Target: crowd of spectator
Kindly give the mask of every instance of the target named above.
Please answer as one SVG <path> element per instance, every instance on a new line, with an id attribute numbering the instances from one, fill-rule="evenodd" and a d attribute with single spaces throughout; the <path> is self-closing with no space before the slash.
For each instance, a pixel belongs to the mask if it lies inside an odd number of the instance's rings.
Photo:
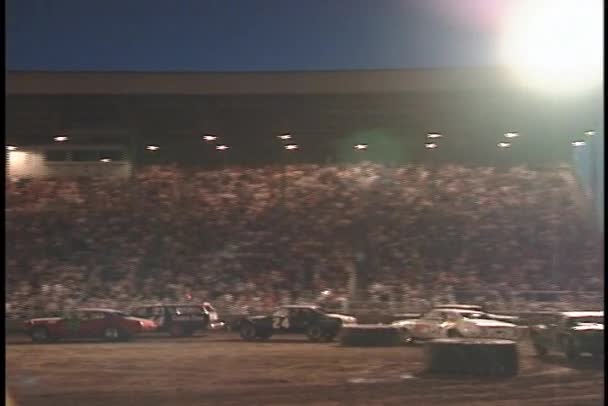
<path id="1" fill-rule="evenodd" d="M 573 303 L 603 289 L 603 236 L 594 227 L 579 199 L 570 167 L 562 165 L 546 169 L 471 167 L 449 164 L 438 166 L 411 165 L 394 167 L 369 162 L 342 166 L 305 164 L 286 167 L 240 168 L 236 167 L 214 170 L 166 165 L 140 168 L 129 179 L 103 178 L 24 179 L 8 182 L 6 195 L 7 311 L 49 315 L 77 306 L 127 308 L 136 304 L 192 300 L 213 302 L 218 307 L 257 311 L 285 303 L 347 297 L 354 281 L 369 280 L 368 295 L 377 302 L 395 301 L 415 305 L 437 301 L 493 301 L 499 306 L 526 296 L 514 294 L 523 291 L 570 291 L 559 298 Z"/>

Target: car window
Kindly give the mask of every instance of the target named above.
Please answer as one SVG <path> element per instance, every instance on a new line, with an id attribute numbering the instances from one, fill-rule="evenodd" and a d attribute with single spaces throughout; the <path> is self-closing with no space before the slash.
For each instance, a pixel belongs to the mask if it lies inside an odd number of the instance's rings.
<path id="1" fill-rule="evenodd" d="M 423 316 L 424 319 L 435 320 L 442 320 L 444 317 L 443 312 L 435 311 L 430 311 Z"/>
<path id="2" fill-rule="evenodd" d="M 147 308 L 139 308 L 134 310 L 133 312 L 133 316 L 140 317 L 144 318 L 149 316 L 148 315 L 149 309 Z"/>
<path id="3" fill-rule="evenodd" d="M 104 319 L 109 316 L 109 315 L 103 312 L 88 312 L 87 316 L 88 318 L 88 320 L 99 320 Z"/>
<path id="4" fill-rule="evenodd" d="M 456 321 L 460 319 L 460 315 L 452 312 L 453 313 L 446 313 L 445 316 L 448 321 Z"/>
<path id="5" fill-rule="evenodd" d="M 173 313 L 177 315 L 199 315 L 204 312 L 203 311 L 200 307 L 196 306 L 186 306 L 182 307 L 176 307 L 171 309 L 173 309 Z"/>
<path id="6" fill-rule="evenodd" d="M 284 308 L 280 308 L 282 309 L 278 309 L 273 312 L 272 316 L 275 317 L 287 317 L 288 315 L 288 310 Z"/>

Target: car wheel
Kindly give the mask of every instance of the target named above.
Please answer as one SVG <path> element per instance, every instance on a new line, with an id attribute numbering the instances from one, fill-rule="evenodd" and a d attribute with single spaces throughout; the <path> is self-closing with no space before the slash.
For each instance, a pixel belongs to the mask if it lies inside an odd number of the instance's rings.
<path id="1" fill-rule="evenodd" d="M 169 332 L 172 337 L 183 337 L 185 334 L 184 327 L 178 324 L 172 324 L 169 329 Z"/>
<path id="2" fill-rule="evenodd" d="M 104 340 L 109 341 L 117 341 L 121 339 L 121 335 L 118 329 L 114 327 L 109 327 L 104 330 L 103 335 Z"/>
<path id="3" fill-rule="evenodd" d="M 569 360 L 573 361 L 579 358 L 580 355 L 575 343 L 573 339 L 566 339 L 564 343 L 564 349 L 566 356 Z"/>
<path id="4" fill-rule="evenodd" d="M 456 338 L 463 337 L 461 333 L 458 331 L 454 329 L 450 329 L 452 330 L 448 330 L 447 335 L 448 337 L 452 338 Z"/>
<path id="5" fill-rule="evenodd" d="M 269 339 L 273 335 L 271 334 L 265 333 L 267 334 L 258 334 L 256 338 L 261 341 L 265 341 Z"/>
<path id="6" fill-rule="evenodd" d="M 542 357 L 546 356 L 548 352 L 547 348 L 539 344 L 535 343 L 533 343 L 535 351 L 538 356 Z"/>
<path id="7" fill-rule="evenodd" d="M 337 333 L 333 332 L 331 333 L 327 333 L 323 334 L 323 341 L 328 342 L 332 342 L 335 338 L 337 335 Z"/>
<path id="8" fill-rule="evenodd" d="M 405 329 L 401 330 L 401 340 L 404 344 L 409 345 L 415 344 L 414 343 L 414 338 L 410 331 L 408 329 Z"/>
<path id="9" fill-rule="evenodd" d="M 323 337 L 323 332 L 320 326 L 318 325 L 312 325 L 307 328 L 306 334 L 308 338 L 311 342 L 319 342 Z"/>
<path id="10" fill-rule="evenodd" d="M 49 342 L 50 340 L 50 336 L 47 328 L 45 327 L 35 327 L 31 332 L 31 337 L 33 342 L 38 342 L 40 343 L 45 342 Z"/>
<path id="11" fill-rule="evenodd" d="M 249 323 L 245 323 L 241 325 L 239 330 L 241 338 L 247 341 L 251 341 L 255 340 L 257 336 L 255 327 L 253 324 Z"/>

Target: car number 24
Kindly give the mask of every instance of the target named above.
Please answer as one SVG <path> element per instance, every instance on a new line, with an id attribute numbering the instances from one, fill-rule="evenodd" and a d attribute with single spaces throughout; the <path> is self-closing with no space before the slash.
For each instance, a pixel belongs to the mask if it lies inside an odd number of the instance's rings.
<path id="1" fill-rule="evenodd" d="M 288 329 L 290 324 L 289 323 L 289 318 L 285 317 L 277 317 L 273 318 L 273 329 Z"/>

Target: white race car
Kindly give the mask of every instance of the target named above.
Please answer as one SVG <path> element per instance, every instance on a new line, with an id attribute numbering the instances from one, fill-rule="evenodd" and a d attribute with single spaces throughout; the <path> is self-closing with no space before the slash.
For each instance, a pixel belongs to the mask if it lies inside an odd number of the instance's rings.
<path id="1" fill-rule="evenodd" d="M 465 309 L 453 309 L 434 309 L 424 314 L 420 318 L 394 321 L 391 325 L 397 327 L 401 330 L 404 342 L 408 344 L 418 340 L 451 337 L 486 338 L 497 338 L 515 340 L 521 337 L 519 329 L 515 324 L 497 320 L 485 312 Z"/>

